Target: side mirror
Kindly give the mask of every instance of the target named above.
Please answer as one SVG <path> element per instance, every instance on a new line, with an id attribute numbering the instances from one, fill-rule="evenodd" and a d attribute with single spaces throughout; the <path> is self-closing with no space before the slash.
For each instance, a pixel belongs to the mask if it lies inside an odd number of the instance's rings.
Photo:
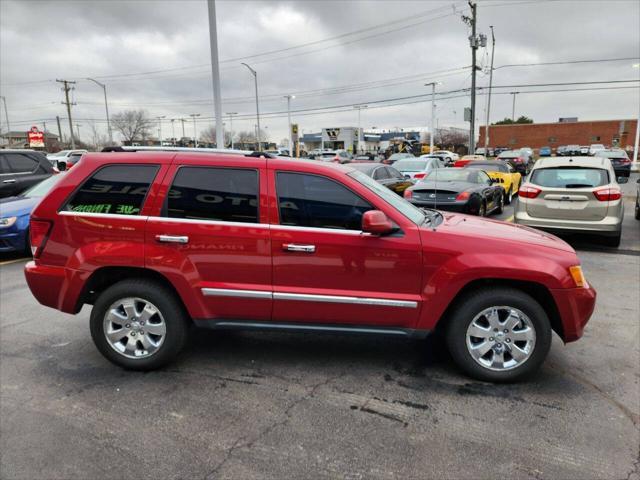
<path id="1" fill-rule="evenodd" d="M 629 179 L 628 177 L 618 177 L 617 179 L 617 183 L 619 184 L 623 184 L 628 183 Z"/>
<path id="2" fill-rule="evenodd" d="M 393 229 L 393 225 L 386 215 L 381 210 L 369 210 L 363 214 L 362 221 L 362 232 L 378 235 L 382 235 L 390 233 Z"/>

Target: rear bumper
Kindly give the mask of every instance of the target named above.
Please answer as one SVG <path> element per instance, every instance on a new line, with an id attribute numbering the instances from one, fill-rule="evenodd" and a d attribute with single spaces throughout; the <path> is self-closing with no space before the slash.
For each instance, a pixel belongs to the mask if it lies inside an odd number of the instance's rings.
<path id="1" fill-rule="evenodd" d="M 78 312 L 80 305 L 78 303 L 81 291 L 89 275 L 88 273 L 63 267 L 39 265 L 34 261 L 30 261 L 25 266 L 24 272 L 27 283 L 32 293 L 39 303 L 46 306 L 60 310 L 66 313 L 74 314 Z"/>
<path id="2" fill-rule="evenodd" d="M 621 231 L 623 215 L 622 213 L 618 216 L 610 215 L 601 220 L 595 221 L 579 221 L 563 219 L 556 219 L 533 217 L 527 214 L 527 212 L 518 208 L 515 213 L 514 218 L 515 223 L 545 230 L 555 233 L 575 233 L 586 232 L 605 235 L 615 235 Z"/>
<path id="3" fill-rule="evenodd" d="M 620 166 L 614 165 L 614 170 L 616 177 L 629 177 L 631 172 L 631 164 L 630 164 L 626 166 Z"/>
<path id="4" fill-rule="evenodd" d="M 560 289 L 554 289 L 550 290 L 559 312 L 563 329 L 562 336 L 565 343 L 573 342 L 582 337 L 585 326 L 589 320 L 594 310 L 597 296 L 596 291 L 590 286 L 586 288 Z"/>

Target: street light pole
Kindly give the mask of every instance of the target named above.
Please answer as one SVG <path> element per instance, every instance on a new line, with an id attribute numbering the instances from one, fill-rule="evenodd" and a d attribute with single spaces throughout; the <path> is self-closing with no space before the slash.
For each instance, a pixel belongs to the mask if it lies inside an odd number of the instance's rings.
<path id="1" fill-rule="evenodd" d="M 492 38 L 492 51 L 491 56 L 490 77 L 488 94 L 486 115 L 485 134 L 484 144 L 485 152 L 486 156 L 488 151 L 489 137 L 490 112 L 492 85 L 493 68 L 494 62 L 495 41 L 494 30 L 493 25 L 490 26 Z"/>
<path id="2" fill-rule="evenodd" d="M 170 119 L 171 124 L 172 136 L 172 144 L 174 147 L 176 143 L 175 140 L 175 124 L 174 126 L 175 119 Z"/>
<path id="3" fill-rule="evenodd" d="M 295 99 L 295 95 L 286 95 L 283 97 L 287 99 L 287 106 L 288 128 L 288 132 L 289 146 L 288 144 L 289 152 L 290 156 L 293 156 L 292 130 L 291 124 L 290 103 L 291 99 Z"/>
<path id="4" fill-rule="evenodd" d="M 213 93 L 214 99 L 214 108 L 216 127 L 216 144 L 217 148 L 224 148 L 224 129 L 222 125 L 222 107 L 220 85 L 220 78 L 218 52 L 217 37 L 217 26 L 216 19 L 215 0 L 208 0 L 209 38 L 210 36 L 210 50 L 212 70 Z"/>
<path id="5" fill-rule="evenodd" d="M 427 86 L 432 86 L 431 111 L 430 134 L 430 147 L 429 154 L 433 153 L 434 149 L 435 119 L 435 89 L 436 85 L 440 85 L 442 82 L 431 82 L 424 85 Z"/>
<path id="6" fill-rule="evenodd" d="M 361 135 L 361 110 L 364 108 L 368 108 L 368 105 L 357 105 L 353 107 L 358 110 L 358 149 L 362 150 L 363 135 Z M 358 152 L 354 152 L 355 155 Z"/>
<path id="7" fill-rule="evenodd" d="M 198 146 L 197 134 L 196 127 L 196 117 L 200 116 L 200 114 L 190 114 L 189 116 L 193 118 L 194 136 L 194 145 L 196 149 Z"/>
<path id="8" fill-rule="evenodd" d="M 166 118 L 166 116 L 157 116 L 156 118 L 158 121 L 159 128 L 158 129 L 159 142 L 159 146 L 162 147 L 162 119 Z"/>
<path id="9" fill-rule="evenodd" d="M 247 67 L 254 77 L 255 89 L 256 106 L 257 128 L 257 134 L 256 134 L 258 146 L 258 151 L 262 151 L 260 137 L 260 121 L 259 110 L 258 89 L 257 76 L 257 72 L 246 63 L 240 63 Z"/>
<path id="10" fill-rule="evenodd" d="M 234 149 L 234 141 L 233 120 L 233 115 L 237 115 L 239 113 L 237 112 L 228 112 L 226 113 L 229 117 L 230 121 L 230 131 L 231 145 L 231 149 Z"/>
<path id="11" fill-rule="evenodd" d="M 520 93 L 521 92 L 510 92 L 511 95 L 513 95 L 512 108 L 512 121 L 515 122 L 515 107 L 516 95 Z"/>
<path id="12" fill-rule="evenodd" d="M 0 99 L 2 99 L 4 106 L 5 118 L 7 126 L 7 130 L 8 132 L 10 131 L 9 116 L 8 118 L 7 107 L 6 99 L 4 96 L 0 96 Z"/>
<path id="13" fill-rule="evenodd" d="M 94 79 L 90 78 L 85 79 L 91 81 L 103 88 L 106 115 L 108 132 L 110 143 L 113 143 L 113 139 L 112 130 L 110 124 L 109 112 L 108 107 L 106 88 L 106 85 Z"/>

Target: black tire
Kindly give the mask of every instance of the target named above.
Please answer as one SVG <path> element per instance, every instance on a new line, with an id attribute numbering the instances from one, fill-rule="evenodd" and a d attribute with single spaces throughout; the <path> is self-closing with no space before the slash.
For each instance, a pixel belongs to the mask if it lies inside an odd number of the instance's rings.
<path id="1" fill-rule="evenodd" d="M 545 360 L 551 345 L 552 331 L 548 317 L 545 311 L 537 301 L 529 295 L 519 290 L 506 287 L 492 287 L 473 291 L 460 299 L 449 316 L 446 332 L 446 340 L 451 356 L 458 367 L 471 377 L 479 380 L 499 383 L 518 381 L 535 372 Z M 508 370 L 500 371 L 495 371 L 481 365 L 470 355 L 466 342 L 466 332 L 473 319 L 482 311 L 493 306 L 506 306 L 516 308 L 526 315 L 529 319 L 536 335 L 535 344 L 529 357 L 520 365 Z"/>
<path id="2" fill-rule="evenodd" d="M 479 207 L 477 215 L 481 217 L 485 217 L 487 216 L 487 212 L 486 203 L 483 201 L 481 201 L 480 207 Z"/>
<path id="3" fill-rule="evenodd" d="M 513 185 L 511 185 L 509 191 L 505 194 L 506 198 L 505 197 L 504 203 L 508 205 L 511 204 L 513 197 Z"/>
<path id="4" fill-rule="evenodd" d="M 635 206 L 635 218 L 636 220 L 640 220 L 640 201 L 639 203 L 637 198 Z"/>
<path id="5" fill-rule="evenodd" d="M 603 241 L 606 246 L 613 247 L 619 247 L 619 246 L 621 242 L 621 231 L 618 231 L 614 236 L 606 237 L 603 238 Z"/>
<path id="6" fill-rule="evenodd" d="M 131 279 L 119 282 L 113 285 L 100 294 L 92 309 L 90 320 L 90 329 L 92 338 L 99 351 L 111 362 L 125 369 L 145 371 L 157 369 L 171 362 L 183 348 L 187 340 L 190 325 L 190 321 L 185 311 L 173 292 L 160 284 L 146 279 Z M 141 358 L 129 358 L 118 352 L 109 344 L 104 332 L 103 321 L 109 307 L 118 300 L 127 297 L 136 297 L 151 302 L 161 313 L 166 326 L 166 333 L 162 343 L 155 353 L 147 357 Z"/>
<path id="7" fill-rule="evenodd" d="M 505 194 L 506 193 L 502 192 L 499 197 L 498 201 L 498 205 L 495 210 L 496 215 L 497 214 L 502 214 L 504 211 L 505 198 Z"/>

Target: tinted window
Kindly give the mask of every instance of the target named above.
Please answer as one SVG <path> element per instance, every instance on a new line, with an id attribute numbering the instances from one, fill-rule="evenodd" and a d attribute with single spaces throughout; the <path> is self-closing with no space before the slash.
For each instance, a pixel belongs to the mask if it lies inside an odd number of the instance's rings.
<path id="1" fill-rule="evenodd" d="M 390 167 L 386 167 L 386 169 L 388 172 L 391 178 L 404 178 L 404 175 L 394 168 Z"/>
<path id="2" fill-rule="evenodd" d="M 36 169 L 37 163 L 35 160 L 25 155 L 17 153 L 9 153 L 5 155 L 10 171 L 14 173 L 32 172 Z"/>
<path id="3" fill-rule="evenodd" d="M 325 177 L 293 173 L 277 172 L 277 191 L 279 204 L 280 220 L 281 225 L 291 225 L 309 227 L 339 229 L 360 230 L 363 212 L 373 209 L 371 205 L 342 185 Z"/>
<path id="4" fill-rule="evenodd" d="M 183 167 L 178 170 L 168 194 L 166 204 L 166 217 L 178 218 L 237 222 L 258 223 L 258 171 L 248 169 L 235 169 L 204 167 Z"/>
<path id="5" fill-rule="evenodd" d="M 380 167 L 375 170 L 373 174 L 373 178 L 376 180 L 386 179 L 390 177 L 387 171 L 384 167 Z"/>
<path id="6" fill-rule="evenodd" d="M 573 167 L 567 168 L 559 168 L 543 168 L 534 170 L 531 174 L 530 182 L 534 184 L 546 187 L 559 188 L 590 188 L 609 184 L 608 172 L 603 169 Z"/>
<path id="7" fill-rule="evenodd" d="M 129 215 L 138 215 L 141 209 L 149 187 L 155 176 L 159 167 L 155 165 L 113 165 L 102 168 L 82 184 L 63 209 L 67 211 Z"/>

